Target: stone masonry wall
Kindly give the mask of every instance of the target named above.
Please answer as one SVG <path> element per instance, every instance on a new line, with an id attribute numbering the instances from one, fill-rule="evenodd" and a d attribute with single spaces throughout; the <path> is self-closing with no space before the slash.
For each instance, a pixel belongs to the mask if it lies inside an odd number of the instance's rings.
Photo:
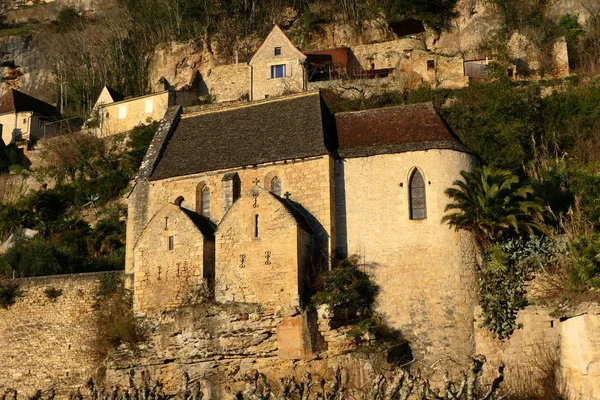
<path id="1" fill-rule="evenodd" d="M 211 69 L 204 81 L 206 85 L 208 93 L 215 96 L 217 102 L 225 102 L 239 100 L 245 95 L 249 95 L 250 83 L 250 69 L 247 63 L 240 63 L 227 65 L 217 66 Z"/>
<path id="2" fill-rule="evenodd" d="M 168 204 L 149 223 L 136 245 L 134 250 L 136 263 L 139 267 L 134 277 L 134 307 L 137 313 L 161 312 L 173 309 L 192 299 L 197 292 L 203 289 L 204 277 L 212 274 L 212 265 L 204 265 L 204 258 L 205 250 L 214 250 L 205 248 L 205 238 L 195 225 L 178 206 Z M 169 249 L 169 238 L 173 239 L 173 249 Z"/>
<path id="3" fill-rule="evenodd" d="M 305 72 L 302 62 L 305 60 L 306 56 L 299 52 L 280 29 L 275 27 L 251 60 L 250 95 L 251 100 L 259 100 L 268 97 L 274 97 L 280 95 L 303 91 L 305 88 Z M 284 77 L 278 78 L 272 78 L 271 73 L 271 67 L 275 65 L 285 65 L 285 70 Z M 280 55 L 274 55 L 274 48 L 280 47 Z"/>
<path id="4" fill-rule="evenodd" d="M 2 366 L 0 370 L 0 387 L 12 387 L 30 393 L 35 389 L 46 389 L 53 386 L 60 390 L 81 382 L 94 374 L 99 361 L 94 356 L 95 325 L 94 306 L 99 281 L 104 273 L 83 274 L 17 279 L 9 282 L 19 284 L 21 292 L 15 303 L 7 309 L 0 308 L 0 358 Z M 62 294 L 53 301 L 44 292 L 49 288 L 62 289 Z"/>
<path id="5" fill-rule="evenodd" d="M 585 311 L 581 314 L 565 320 L 560 324 L 560 365 L 561 369 L 560 378 L 564 384 L 563 388 L 569 400 L 594 400 L 600 398 L 600 335 L 600 306 L 588 304 Z"/>
<path id="6" fill-rule="evenodd" d="M 137 125 L 160 120 L 165 114 L 169 105 L 169 92 L 163 92 L 152 95 L 139 97 L 128 101 L 124 101 L 105 105 L 101 108 L 101 120 L 102 136 L 104 137 L 128 131 L 132 129 Z"/>
<path id="7" fill-rule="evenodd" d="M 505 363 L 506 385 L 514 391 L 524 388 L 530 387 L 540 395 L 544 394 L 544 385 L 547 384 L 546 374 L 558 365 L 558 352 L 561 324 L 559 320 L 548 316 L 551 310 L 543 307 L 532 306 L 520 311 L 517 322 L 523 324 L 523 328 L 515 331 L 509 340 L 503 341 L 493 338 L 488 330 L 480 326 L 481 322 L 480 318 L 474 320 L 475 341 L 476 343 L 475 354 L 483 354 L 488 359 L 489 367 L 484 372 L 484 376 L 488 381 L 494 378 L 495 371 L 500 363 Z M 477 317 L 481 312 L 479 308 L 475 312 Z"/>
<path id="8" fill-rule="evenodd" d="M 446 356 L 459 362 L 472 353 L 474 346 L 472 321 L 473 315 L 473 272 L 474 249 L 468 235 L 456 232 L 440 222 L 449 199 L 443 193 L 458 178 L 460 170 L 470 170 L 476 161 L 472 155 L 449 150 L 427 150 L 369 157 L 347 159 L 336 163 L 337 223 L 337 246 L 351 254 L 359 254 L 381 290 L 377 302 L 377 310 L 383 314 L 387 324 L 402 331 L 411 342 L 417 361 L 430 363 Z M 409 196 L 408 183 L 413 169 L 418 168 L 424 178 L 426 189 L 427 219 L 411 220 L 409 216 Z"/>
<path id="9" fill-rule="evenodd" d="M 223 220 L 216 233 L 216 265 L 215 300 L 222 302 L 231 301 L 266 304 L 280 309 L 291 310 L 300 305 L 301 278 L 300 274 L 303 270 L 300 256 L 307 252 L 309 248 L 299 248 L 299 230 L 298 223 L 283 204 L 267 191 L 258 189 L 256 200 L 251 193 L 246 193 L 236 201 Z"/>
<path id="10" fill-rule="evenodd" d="M 147 219 L 143 221 L 136 221 L 136 225 L 145 226 L 150 218 L 160 209 L 168 203 L 172 203 L 180 196 L 184 198 L 182 206 L 195 211 L 201 211 L 200 202 L 200 191 L 206 184 L 210 190 L 210 218 L 217 226 L 223 217 L 222 190 L 222 178 L 226 173 L 237 172 L 240 179 L 241 193 L 246 193 L 254 186 L 257 179 L 260 187 L 270 190 L 272 180 L 276 175 L 281 181 L 282 198 L 287 191 L 290 199 L 305 209 L 314 219 L 309 222 L 315 233 L 316 239 L 321 245 L 323 250 L 328 254 L 331 250 L 332 243 L 329 236 L 332 228 L 332 213 L 333 208 L 331 196 L 330 155 L 302 160 L 290 160 L 259 165 L 252 167 L 210 172 L 149 182 L 148 192 L 140 193 L 139 199 L 136 192 L 130 200 L 130 204 L 136 205 L 140 203 L 146 207 L 145 215 Z M 131 235 L 133 241 L 138 240 Z"/>
<path id="11" fill-rule="evenodd" d="M 420 50 L 426 50 L 425 43 L 419 39 L 408 38 L 371 44 L 352 46 L 352 52 L 364 70 L 371 70 L 374 64 L 374 69 L 379 69 L 396 68 L 401 59 L 407 51 Z"/>

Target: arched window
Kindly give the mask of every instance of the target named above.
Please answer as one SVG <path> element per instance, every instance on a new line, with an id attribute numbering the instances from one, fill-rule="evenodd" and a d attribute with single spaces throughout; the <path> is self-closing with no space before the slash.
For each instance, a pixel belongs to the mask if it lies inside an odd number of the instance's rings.
<path id="1" fill-rule="evenodd" d="M 210 217 L 211 213 L 210 190 L 208 186 L 204 186 L 201 191 L 201 214 L 205 216 Z"/>
<path id="2" fill-rule="evenodd" d="M 423 178 L 421 174 L 416 168 L 410 178 L 409 186 L 410 206 L 410 219 L 416 220 L 419 219 L 425 219 L 427 215 L 426 210 L 426 204 L 425 183 Z"/>
<path id="3" fill-rule="evenodd" d="M 271 183 L 271 192 L 276 195 L 280 197 L 281 195 L 282 186 L 281 185 L 281 179 L 276 176 L 272 178 Z"/>
<path id="4" fill-rule="evenodd" d="M 174 204 L 177 206 L 182 207 L 182 205 L 184 201 L 185 200 L 183 196 L 180 196 L 175 199 Z"/>
<path id="5" fill-rule="evenodd" d="M 221 189 L 222 196 L 223 214 L 227 212 L 234 202 L 240 197 L 241 193 L 241 182 L 238 173 L 228 173 L 223 176 L 222 181 L 222 191 Z"/>

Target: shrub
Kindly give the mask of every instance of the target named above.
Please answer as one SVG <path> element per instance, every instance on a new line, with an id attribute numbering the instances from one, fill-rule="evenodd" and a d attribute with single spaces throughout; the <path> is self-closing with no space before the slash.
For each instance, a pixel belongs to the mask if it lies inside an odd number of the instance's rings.
<path id="1" fill-rule="evenodd" d="M 16 299 L 20 294 L 20 289 L 19 285 L 14 283 L 8 282 L 0 283 L 0 306 L 6 309 L 13 305 Z"/>
<path id="2" fill-rule="evenodd" d="M 133 346 L 145 341 L 147 337 L 146 329 L 142 324 L 140 319 L 135 317 L 133 313 L 132 295 L 124 286 L 123 282 L 117 274 L 105 274 L 101 279 L 98 286 L 98 299 L 95 306 L 97 317 L 98 337 L 97 335 L 95 349 L 98 356 L 102 358 L 122 344 L 127 344 Z"/>
<path id="3" fill-rule="evenodd" d="M 378 286 L 373 283 L 367 274 L 361 268 L 359 261 L 359 256 L 354 255 L 342 260 L 338 261 L 331 270 L 323 274 L 323 286 L 321 291 L 315 294 L 312 298 L 313 305 L 320 305 L 325 304 L 333 312 L 337 320 L 359 320 L 369 318 L 373 316 L 373 310 L 372 308 L 379 290 Z"/>
<path id="4" fill-rule="evenodd" d="M 478 292 L 479 300 L 482 310 L 482 326 L 490 330 L 492 336 L 503 340 L 509 338 L 515 330 L 521 326 L 516 323 L 518 311 L 528 304 L 526 293 L 526 283 L 532 280 L 535 272 L 545 269 L 553 263 L 555 251 L 554 244 L 551 240 L 543 237 L 534 236 L 526 239 L 522 238 L 510 239 L 504 242 L 495 244 L 489 247 L 484 254 L 484 260 L 477 274 L 479 285 Z"/>
<path id="5" fill-rule="evenodd" d="M 58 289 L 54 287 L 47 287 L 44 292 L 48 299 L 53 302 L 64 293 L 62 289 Z"/>

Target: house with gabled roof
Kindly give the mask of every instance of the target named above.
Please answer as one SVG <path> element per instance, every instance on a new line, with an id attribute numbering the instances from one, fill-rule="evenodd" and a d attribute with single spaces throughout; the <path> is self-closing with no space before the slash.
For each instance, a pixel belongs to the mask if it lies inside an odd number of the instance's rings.
<path id="1" fill-rule="evenodd" d="M 128 200 L 126 275 L 134 296 L 134 309 L 139 315 L 161 311 L 146 305 L 159 304 L 164 293 L 171 293 L 169 307 L 175 307 L 185 294 L 158 288 L 208 287 L 217 302 L 252 303 L 289 317 L 299 314 L 319 270 L 326 268 L 332 258 L 358 253 L 380 290 L 376 307 L 390 327 L 417 334 L 411 338 L 414 352 L 422 359 L 446 356 L 458 361 L 473 353 L 472 343 L 474 310 L 470 282 L 475 251 L 468 235 L 451 230 L 440 222 L 449 199 L 443 193 L 466 170 L 470 170 L 479 162 L 444 121 L 431 103 L 331 114 L 319 92 L 305 92 L 273 99 L 265 99 L 186 114 L 173 107 L 164 117 L 143 162 Z M 214 270 L 201 267 L 213 244 L 206 245 L 206 237 L 164 213 L 168 210 L 185 209 L 186 213 L 214 225 Z"/>
<path id="2" fill-rule="evenodd" d="M 13 144 L 19 141 L 25 141 L 29 142 L 56 135 L 56 127 L 52 125 L 45 126 L 47 123 L 58 119 L 60 114 L 57 108 L 50 104 L 29 95 L 16 89 L 11 89 L 0 97 L 0 123 L 2 126 L 2 131 L 1 135 L 5 145 Z"/>
<path id="3" fill-rule="evenodd" d="M 279 95 L 305 91 L 307 87 L 306 69 L 303 64 L 307 56 L 297 48 L 279 27 L 275 25 L 269 34 L 255 53 L 248 64 L 250 68 L 250 100 L 257 100 Z"/>
<path id="4" fill-rule="evenodd" d="M 126 96 L 107 86 L 103 88 L 93 108 L 92 116 L 86 125 L 96 128 L 96 135 L 100 137 L 106 137 L 126 132 L 141 124 L 147 124 L 151 122 L 161 120 L 168 108 L 177 105 L 187 106 L 197 104 L 199 100 L 197 94 L 192 91 L 172 91 L 166 83 L 166 90 L 136 97 Z"/>

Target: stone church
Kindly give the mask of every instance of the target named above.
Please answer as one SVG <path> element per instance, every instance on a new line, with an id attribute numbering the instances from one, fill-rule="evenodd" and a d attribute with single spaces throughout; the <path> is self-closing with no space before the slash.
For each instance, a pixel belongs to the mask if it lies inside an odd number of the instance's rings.
<path id="1" fill-rule="evenodd" d="M 376 306 L 389 325 L 417 338 L 424 352 L 465 356 L 473 347 L 473 297 L 470 286 L 474 250 L 467 236 L 440 223 L 448 200 L 444 193 L 463 170 L 470 170 L 478 159 L 463 145 L 430 103 L 391 107 L 354 112 L 330 113 L 319 92 L 309 92 L 186 114 L 171 108 L 164 117 L 147 153 L 129 197 L 126 276 L 134 292 L 134 310 L 139 314 L 152 314 L 186 304 L 191 295 L 200 290 L 210 291 L 217 302 L 256 303 L 287 315 L 297 315 L 305 300 L 306 289 L 318 264 L 340 255 L 359 254 L 381 291 Z"/>

